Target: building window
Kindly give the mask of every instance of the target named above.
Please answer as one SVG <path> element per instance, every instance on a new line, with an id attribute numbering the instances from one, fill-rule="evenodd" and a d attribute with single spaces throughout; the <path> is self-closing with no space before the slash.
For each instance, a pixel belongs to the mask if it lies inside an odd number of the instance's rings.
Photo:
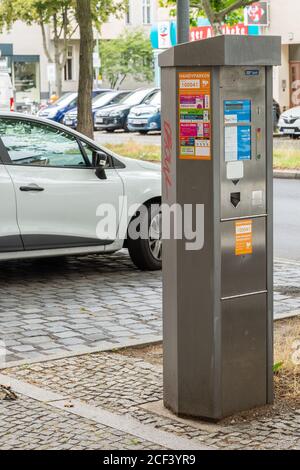
<path id="1" fill-rule="evenodd" d="M 142 10 L 143 24 L 151 24 L 151 0 L 142 0 Z"/>
<path id="2" fill-rule="evenodd" d="M 67 52 L 67 58 L 66 63 L 64 69 L 64 80 L 66 81 L 73 80 L 73 47 L 71 46 L 69 46 Z"/>
<path id="3" fill-rule="evenodd" d="M 16 103 L 39 102 L 40 98 L 39 71 L 39 59 L 34 56 L 14 56 L 14 83 L 16 98 Z"/>
<path id="4" fill-rule="evenodd" d="M 128 2 L 128 6 L 127 8 L 125 17 L 126 21 L 126 24 L 131 24 L 131 8 L 130 1 Z"/>

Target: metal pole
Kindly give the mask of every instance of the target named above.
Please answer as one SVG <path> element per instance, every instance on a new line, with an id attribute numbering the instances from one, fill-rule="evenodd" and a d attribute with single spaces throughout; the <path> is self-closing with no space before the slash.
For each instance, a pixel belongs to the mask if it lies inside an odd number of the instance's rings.
<path id="1" fill-rule="evenodd" d="M 189 42 L 189 26 L 190 28 L 189 14 L 190 0 L 177 0 L 177 43 L 179 44 L 187 42 Z"/>

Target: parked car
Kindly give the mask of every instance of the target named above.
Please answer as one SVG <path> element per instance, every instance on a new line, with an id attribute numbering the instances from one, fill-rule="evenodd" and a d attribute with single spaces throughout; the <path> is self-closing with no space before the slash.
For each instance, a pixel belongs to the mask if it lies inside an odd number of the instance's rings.
<path id="1" fill-rule="evenodd" d="M 7 71 L 0 71 L 0 111 L 14 111 L 14 94 L 13 87 L 10 75 Z"/>
<path id="2" fill-rule="evenodd" d="M 63 120 L 66 113 L 72 109 L 77 106 L 78 94 L 77 92 L 70 92 L 65 94 L 60 98 L 53 104 L 42 109 L 38 112 L 38 116 L 41 117 L 53 120 L 53 121 L 62 123 Z M 97 89 L 92 92 L 93 97 L 110 91 L 110 89 Z"/>
<path id="3" fill-rule="evenodd" d="M 279 104 L 274 98 L 273 101 L 273 130 L 276 131 L 278 126 L 278 122 L 280 117 L 281 112 Z"/>
<path id="4" fill-rule="evenodd" d="M 95 115 L 96 111 L 106 106 L 116 104 L 118 103 L 129 94 L 129 91 L 110 91 L 103 94 L 95 96 L 92 101 L 92 108 L 93 120 L 95 129 L 96 129 L 95 122 Z M 78 111 L 77 106 L 66 113 L 62 123 L 75 129 L 76 129 L 77 125 L 77 117 Z"/>
<path id="5" fill-rule="evenodd" d="M 0 159 L 0 200 L 6 202 L 0 205 L 0 260 L 17 259 L 76 254 L 99 253 L 112 253 L 126 246 L 134 263 L 141 269 L 154 270 L 161 268 L 161 241 L 160 224 L 161 177 L 160 166 L 152 163 L 121 157 L 100 146 L 85 136 L 60 124 L 38 117 L 9 112 L 0 114 L 0 142 L 2 147 Z M 147 224 L 148 230 L 145 237 L 130 237 L 130 228 L 136 225 L 137 207 L 143 206 L 147 208 L 142 216 Z M 115 218 L 109 219 L 112 223 L 108 223 L 106 217 L 107 207 L 112 207 Z M 126 207 L 135 209 L 130 212 Z"/>
<path id="6" fill-rule="evenodd" d="M 105 107 L 95 113 L 95 126 L 99 129 L 101 129 L 112 132 L 117 129 L 123 129 L 126 131 L 128 131 L 127 121 L 128 115 L 132 107 L 141 104 L 152 97 L 159 90 L 156 88 L 150 88 L 146 89 L 139 89 L 134 91 L 122 100 L 119 104 Z"/>
<path id="7" fill-rule="evenodd" d="M 130 112 L 128 116 L 128 127 L 129 131 L 134 132 L 138 131 L 142 134 L 146 134 L 147 132 L 157 130 L 161 130 L 161 92 L 159 91 L 150 98 L 146 100 L 143 104 L 131 108 Z"/>
<path id="8" fill-rule="evenodd" d="M 292 138 L 298 138 L 300 135 L 300 106 L 295 107 L 291 108 L 288 110 L 283 112 L 280 117 L 279 120 L 278 124 L 279 132 L 289 136 Z"/>

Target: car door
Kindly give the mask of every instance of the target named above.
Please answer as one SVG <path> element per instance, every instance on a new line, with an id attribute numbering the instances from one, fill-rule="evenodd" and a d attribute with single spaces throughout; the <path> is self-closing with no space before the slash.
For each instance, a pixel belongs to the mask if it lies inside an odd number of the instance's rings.
<path id="1" fill-rule="evenodd" d="M 23 246 L 17 221 L 16 212 L 16 201 L 14 188 L 12 180 L 3 163 L 2 156 L 6 153 L 0 141 L 0 221 L 1 219 L 0 228 L 0 258 L 2 253 L 23 250 Z"/>
<path id="2" fill-rule="evenodd" d="M 84 149 L 77 136 L 64 130 L 55 124 L 47 124 L 41 121 L 28 118 L 8 118 L 1 118 L 2 138 L 7 153 L 5 166 L 12 179 L 16 195 L 18 222 L 25 249 L 41 249 L 62 248 L 97 245 L 105 245 L 111 243 L 117 237 L 117 223 L 113 234 L 111 230 L 108 238 L 107 233 L 99 222 L 97 212 L 100 206 L 109 204 L 113 207 L 118 208 L 119 197 L 123 195 L 123 182 L 115 169 L 111 168 L 106 170 L 107 179 L 98 179 Z M 90 145 L 85 143 L 86 151 Z"/>

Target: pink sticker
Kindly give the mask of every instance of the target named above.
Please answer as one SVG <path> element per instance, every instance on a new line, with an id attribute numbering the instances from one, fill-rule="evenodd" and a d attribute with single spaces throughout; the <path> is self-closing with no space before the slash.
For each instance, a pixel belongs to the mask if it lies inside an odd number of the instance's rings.
<path id="1" fill-rule="evenodd" d="M 188 136 L 196 137 L 197 135 L 197 124 L 191 123 L 180 123 L 180 135 L 183 137 L 190 137 Z"/>

